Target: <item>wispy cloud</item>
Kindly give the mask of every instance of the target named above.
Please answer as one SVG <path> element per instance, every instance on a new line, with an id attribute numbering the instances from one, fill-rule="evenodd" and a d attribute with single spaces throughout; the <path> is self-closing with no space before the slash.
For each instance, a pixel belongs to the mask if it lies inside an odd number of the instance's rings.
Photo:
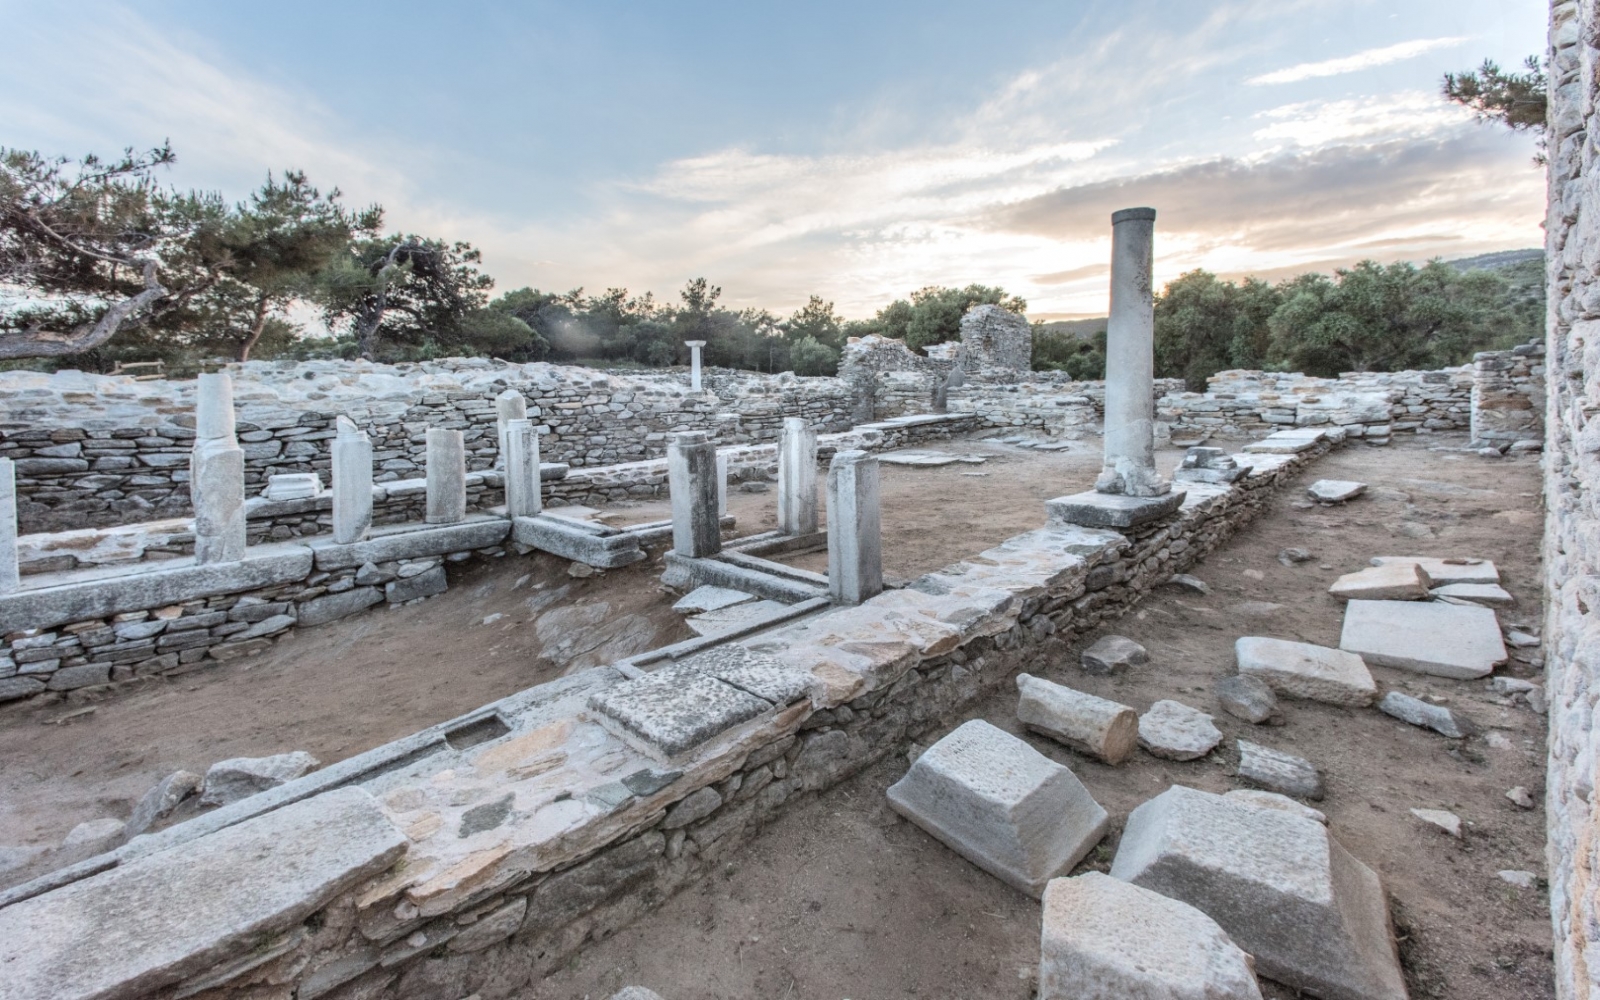
<path id="1" fill-rule="evenodd" d="M 1269 123 L 1251 133 L 1254 139 L 1267 143 L 1287 142 L 1303 148 L 1358 141 L 1370 142 L 1388 138 L 1421 138 L 1459 127 L 1474 120 L 1471 110 L 1440 100 L 1437 94 L 1420 91 L 1404 92 L 1360 99 L 1320 100 L 1292 103 L 1260 112 L 1253 117 Z"/>
<path id="2" fill-rule="evenodd" d="M 1248 79 L 1247 83 L 1255 85 L 1286 84 L 1311 79 L 1345 74 L 1410 59 L 1436 49 L 1454 46 L 1469 40 L 1465 37 L 1442 37 L 1431 39 L 1420 39 L 1362 51 L 1349 56 L 1315 62 L 1303 63 Z"/>

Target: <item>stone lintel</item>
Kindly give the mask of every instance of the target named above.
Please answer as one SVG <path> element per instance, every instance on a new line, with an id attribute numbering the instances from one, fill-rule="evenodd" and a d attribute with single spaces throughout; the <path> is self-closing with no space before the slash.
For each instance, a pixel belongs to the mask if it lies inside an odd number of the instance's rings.
<path id="1" fill-rule="evenodd" d="M 736 564 L 727 558 L 731 554 L 725 552 L 711 558 L 690 558 L 670 550 L 665 553 L 667 568 L 686 574 L 689 583 L 695 586 L 710 585 L 745 591 L 762 598 L 790 603 L 826 596 L 828 587 L 811 581 L 765 571 L 760 568 Z"/>
<path id="2" fill-rule="evenodd" d="M 604 533 L 573 519 L 544 514 L 518 518 L 513 522 L 512 537 L 517 542 L 560 557 L 604 569 L 616 568 L 643 560 L 646 556 L 636 535 L 625 532 Z"/>
<path id="3" fill-rule="evenodd" d="M 1069 524 L 1095 528 L 1129 528 L 1170 515 L 1180 509 L 1186 494 L 1175 490 L 1164 495 L 1155 497 L 1138 497 L 1089 491 L 1046 501 L 1047 516 L 1052 523 Z"/>
<path id="4" fill-rule="evenodd" d="M 485 515 L 450 524 L 441 525 L 413 523 L 373 528 L 368 538 L 356 543 L 340 544 L 325 535 L 307 543 L 315 553 L 317 569 L 326 571 L 360 566 L 367 562 L 377 563 L 417 558 L 491 547 L 504 541 L 510 530 L 510 522 L 503 518 Z"/>

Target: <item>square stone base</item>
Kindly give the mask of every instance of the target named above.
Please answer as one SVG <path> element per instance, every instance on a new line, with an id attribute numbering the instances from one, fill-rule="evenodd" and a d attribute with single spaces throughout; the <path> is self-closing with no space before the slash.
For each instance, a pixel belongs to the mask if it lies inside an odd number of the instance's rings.
<path id="1" fill-rule="evenodd" d="M 1167 516 L 1178 510 L 1186 495 L 1183 491 L 1175 491 L 1156 497 L 1137 497 L 1089 491 L 1045 501 L 1049 521 L 1096 528 L 1129 528 Z"/>

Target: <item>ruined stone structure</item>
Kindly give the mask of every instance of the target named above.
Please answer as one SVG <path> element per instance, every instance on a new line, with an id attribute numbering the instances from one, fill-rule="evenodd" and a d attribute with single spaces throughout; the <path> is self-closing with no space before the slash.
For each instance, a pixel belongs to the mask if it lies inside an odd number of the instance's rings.
<path id="1" fill-rule="evenodd" d="M 963 317 L 960 324 L 961 347 L 959 355 L 964 367 L 970 370 L 998 368 L 1025 372 L 1031 370 L 1032 332 L 1026 318 L 998 306 L 985 304 L 972 307 Z"/>

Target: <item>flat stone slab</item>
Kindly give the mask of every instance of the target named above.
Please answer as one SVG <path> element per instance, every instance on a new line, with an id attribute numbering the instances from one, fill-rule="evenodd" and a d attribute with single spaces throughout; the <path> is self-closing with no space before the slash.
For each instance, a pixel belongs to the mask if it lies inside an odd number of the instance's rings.
<path id="1" fill-rule="evenodd" d="M 1416 726 L 1430 729 L 1448 738 L 1462 738 L 1476 731 L 1476 727 L 1463 717 L 1457 717 L 1447 706 L 1435 705 L 1398 691 L 1389 691 L 1378 704 L 1379 710 L 1390 716 Z"/>
<path id="2" fill-rule="evenodd" d="M 1072 868 L 1106 834 L 1109 817 L 1070 770 L 1039 753 L 1023 741 L 981 720 L 970 720 L 923 752 L 906 775 L 886 793 L 893 808 L 968 860 L 1025 893 L 1039 898 L 1051 878 Z"/>
<path id="3" fill-rule="evenodd" d="M 1037 1000 L 1122 1000 L 1159 997 L 1163 1000 L 1261 1000 L 1250 956 L 1243 952 L 1211 918 L 1188 904 L 1096 871 L 1051 881 L 1044 892 Z"/>
<path id="4" fill-rule="evenodd" d="M 330 570 L 359 567 L 368 562 L 377 563 L 408 560 L 491 547 L 504 542 L 512 526 L 505 518 L 482 515 L 470 515 L 467 519 L 459 522 L 433 525 L 412 523 L 388 527 L 374 527 L 366 540 L 348 544 L 335 543 L 331 537 L 320 537 L 307 543 L 314 550 L 317 570 Z"/>
<path id="5" fill-rule="evenodd" d="M 1128 637 L 1117 635 L 1105 635 L 1098 639 L 1080 654 L 1080 664 L 1086 673 L 1103 676 L 1123 672 L 1128 666 L 1141 666 L 1149 663 L 1150 658 L 1146 648 Z"/>
<path id="6" fill-rule="evenodd" d="M 669 758 L 684 754 L 728 729 L 757 716 L 773 707 L 772 703 L 722 681 L 682 661 L 591 695 L 588 707 L 617 724 L 624 731 Z"/>
<path id="7" fill-rule="evenodd" d="M 1240 637 L 1234 646 L 1239 675 L 1258 678 L 1279 694 L 1342 706 L 1363 707 L 1372 704 L 1377 697 L 1376 685 L 1362 657 L 1352 653 L 1311 644 L 1263 637 Z"/>
<path id="8" fill-rule="evenodd" d="M 811 685 L 811 675 L 798 667 L 787 664 L 772 656 L 755 652 L 744 646 L 729 644 L 711 648 L 679 660 L 679 664 L 690 667 L 776 705 L 786 705 L 807 695 Z"/>
<path id="9" fill-rule="evenodd" d="M 1326 503 L 1339 503 L 1346 502 L 1364 493 L 1368 484 L 1354 481 L 1336 480 L 1319 480 L 1308 487 L 1307 492 L 1311 499 Z"/>
<path id="10" fill-rule="evenodd" d="M 789 605 L 769 600 L 756 601 L 707 612 L 687 618 L 684 623 L 699 636 L 713 636 L 724 635 L 757 625 L 789 611 Z"/>
<path id="11" fill-rule="evenodd" d="M 1381 556 L 1371 559 L 1372 565 L 1379 566 L 1400 563 L 1413 563 L 1421 567 L 1434 586 L 1461 583 L 1499 583 L 1499 575 L 1497 569 L 1492 561 L 1473 558 L 1443 558 L 1412 556 Z"/>
<path id="12" fill-rule="evenodd" d="M 1096 528 L 1126 528 L 1153 521 L 1172 514 L 1180 508 L 1186 495 L 1183 491 L 1174 490 L 1163 496 L 1155 497 L 1136 497 L 1087 491 L 1046 501 L 1047 516 L 1050 522 Z"/>
<path id="13" fill-rule="evenodd" d="M 1273 792 L 1300 798 L 1319 800 L 1324 797 L 1324 785 L 1320 774 L 1314 765 L 1302 758 L 1266 747 L 1243 739 L 1238 739 L 1240 759 L 1238 777 Z"/>
<path id="14" fill-rule="evenodd" d="M 879 453 L 877 457 L 880 463 L 884 464 L 914 467 L 937 467 L 957 463 L 980 464 L 986 460 L 984 456 L 967 454 L 954 454 L 945 452 L 914 450 L 902 450 L 891 452 Z"/>
<path id="15" fill-rule="evenodd" d="M 701 586 L 692 591 L 673 605 L 673 610 L 686 614 L 696 614 L 718 610 L 756 600 L 754 595 L 734 589 L 714 586 Z"/>
<path id="16" fill-rule="evenodd" d="M 1506 608 L 1515 606 L 1515 598 L 1507 591 L 1497 584 L 1454 583 L 1435 587 L 1429 592 L 1433 598 L 1448 598 L 1494 608 Z"/>
<path id="17" fill-rule="evenodd" d="M 286 783 L 309 773 L 320 766 L 320 761 L 309 753 L 302 751 L 257 758 L 233 758 L 214 763 L 205 774 L 200 800 L 207 805 L 225 805 Z"/>
<path id="18" fill-rule="evenodd" d="M 407 840 L 365 790 L 351 787 L 333 790 L 231 826 L 171 850 L 140 857 L 102 873 L 0 909 L 0 998 L 7 1000 L 79 1000 L 150 995 L 231 960 L 245 958 L 276 934 L 289 931 L 338 895 L 387 870 L 406 853 Z"/>
<path id="19" fill-rule="evenodd" d="M 1205 756 L 1221 742 L 1223 735 L 1214 725 L 1213 716 L 1173 700 L 1161 700 L 1156 702 L 1139 720 L 1138 729 L 1140 745 L 1155 757 L 1181 761 L 1193 760 Z"/>
<path id="20" fill-rule="evenodd" d="M 1281 431 L 1245 445 L 1243 451 L 1250 453 L 1277 455 L 1292 455 L 1311 449 L 1321 440 L 1324 432 Z"/>
<path id="21" fill-rule="evenodd" d="M 1431 582 L 1424 571 L 1416 564 L 1397 563 L 1367 568 L 1340 576 L 1329 589 L 1330 595 L 1342 600 L 1428 600 Z"/>
<path id="22" fill-rule="evenodd" d="M 512 539 L 518 543 L 571 560 L 599 568 L 616 568 L 643 560 L 647 556 L 636 536 L 592 522 L 546 512 L 534 516 L 515 518 L 512 527 Z"/>
<path id="23" fill-rule="evenodd" d="M 1508 658 L 1496 615 L 1492 609 L 1435 602 L 1355 601 L 1348 602 L 1339 647 L 1362 657 L 1367 663 L 1399 668 L 1432 675 L 1460 679 L 1485 677 Z"/>
<path id="24" fill-rule="evenodd" d="M 1214 919 L 1239 947 L 1254 956 L 1259 974 L 1326 1000 L 1407 1000 L 1390 924 L 1383 888 L 1376 874 L 1346 851 L 1319 822 L 1286 812 L 1266 809 L 1176 785 L 1130 813 L 1110 875 L 1193 906 Z"/>

